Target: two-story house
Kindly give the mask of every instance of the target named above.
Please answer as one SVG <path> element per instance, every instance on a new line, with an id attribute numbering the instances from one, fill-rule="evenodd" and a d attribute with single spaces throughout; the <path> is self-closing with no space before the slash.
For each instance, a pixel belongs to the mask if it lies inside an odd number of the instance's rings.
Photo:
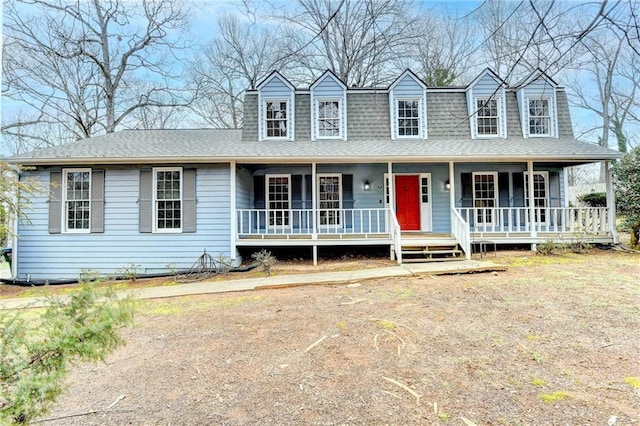
<path id="1" fill-rule="evenodd" d="M 203 251 L 239 261 L 239 250 L 289 246 L 304 249 L 316 261 L 319 247 L 384 245 L 397 262 L 470 256 L 473 244 L 489 241 L 496 244 L 536 244 L 549 240 L 570 240 L 577 237 L 600 243 L 616 243 L 614 198 L 610 180 L 607 184 L 608 208 L 569 207 L 566 195 L 566 166 L 616 160 L 620 153 L 574 139 L 565 90 L 540 70 L 512 88 L 488 68 L 466 87 L 428 87 L 411 71 L 404 72 L 388 88 L 349 88 L 329 70 L 307 88 L 296 88 L 276 70 L 246 95 L 243 130 L 127 130 L 12 157 L 8 161 L 33 167 L 20 178 L 33 177 L 50 190 L 35 198 L 29 223 L 17 223 L 13 249 L 15 277 L 38 279 L 75 278 L 87 269 L 110 275 L 132 264 L 143 274 L 189 268 Z"/>

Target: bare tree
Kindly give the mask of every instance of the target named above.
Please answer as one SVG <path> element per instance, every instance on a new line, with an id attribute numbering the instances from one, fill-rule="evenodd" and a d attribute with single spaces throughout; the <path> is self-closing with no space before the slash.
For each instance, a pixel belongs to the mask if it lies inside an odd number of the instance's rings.
<path id="1" fill-rule="evenodd" d="M 615 31 L 610 25 L 606 24 L 581 41 L 589 49 L 583 61 L 577 64 L 578 76 L 570 86 L 572 90 L 570 100 L 573 105 L 593 113 L 600 118 L 587 132 L 596 133 L 599 144 L 609 148 L 611 135 L 616 138 L 618 150 L 626 153 L 628 142 L 626 126 L 638 122 L 639 106 L 635 97 L 640 84 L 640 58 L 630 49 L 625 36 Z M 585 85 L 585 80 L 593 83 Z"/>
<path id="2" fill-rule="evenodd" d="M 192 84 L 198 88 L 199 95 L 190 107 L 207 126 L 229 128 L 238 128 L 242 126 L 243 97 L 245 89 L 255 89 L 262 78 L 274 69 L 283 70 L 287 65 L 284 42 L 281 37 L 273 37 L 274 30 L 250 22 L 242 21 L 237 15 L 227 15 L 219 18 L 217 22 L 219 35 L 211 41 L 195 59 L 191 66 L 191 74 Z"/>
<path id="3" fill-rule="evenodd" d="M 3 95 L 40 114 L 35 123 L 59 123 L 77 138 L 85 138 L 96 134 L 115 131 L 119 126 L 125 126 L 136 110 L 150 106 L 182 105 L 189 102 L 174 91 L 173 82 L 176 76 L 173 72 L 175 55 L 180 46 L 182 33 L 188 22 L 185 4 L 176 0 L 148 0 L 140 3 L 121 0 L 100 0 L 69 2 L 62 0 L 10 0 L 5 3 L 4 20 Z M 3 133 L 15 130 L 20 121 L 3 125 Z M 146 80 L 145 86 L 136 83 L 140 80 Z"/>
<path id="4" fill-rule="evenodd" d="M 293 12 L 281 17 L 287 24 L 286 36 L 290 43 L 290 50 L 288 54 L 299 66 L 300 74 L 312 80 L 328 68 L 348 85 L 364 86 L 387 83 L 396 76 L 398 71 L 395 66 L 398 60 L 410 54 L 409 46 L 422 37 L 422 33 L 417 31 L 415 13 L 410 2 L 389 0 L 343 0 L 339 2 L 328 0 L 299 0 L 297 6 Z"/>
<path id="5" fill-rule="evenodd" d="M 580 14 L 587 13 L 593 9 L 593 5 L 588 5 L 583 8 L 566 3 L 547 1 L 534 1 L 506 2 L 490 0 L 483 4 L 476 16 L 483 37 L 479 48 L 486 64 L 512 84 L 530 74 L 533 70 L 542 69 L 549 75 L 553 75 L 565 68 L 584 52 L 577 38 L 576 23 L 580 21 Z"/>
<path id="6" fill-rule="evenodd" d="M 455 81 L 464 80 L 469 70 L 469 66 L 475 47 L 474 22 L 470 19 L 459 18 L 446 12 L 440 12 L 435 9 L 422 14 L 418 17 L 414 28 L 421 28 L 415 32 L 422 32 L 422 36 L 409 45 L 411 55 L 401 62 L 403 68 L 413 68 L 422 77 L 428 86 L 446 86 L 451 84 Z"/>

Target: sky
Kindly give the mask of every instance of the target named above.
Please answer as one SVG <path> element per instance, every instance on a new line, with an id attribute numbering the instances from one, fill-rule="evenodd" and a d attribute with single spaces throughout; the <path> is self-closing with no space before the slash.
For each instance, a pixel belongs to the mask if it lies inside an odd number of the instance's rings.
<path id="1" fill-rule="evenodd" d="M 191 33 L 194 40 L 207 41 L 216 36 L 216 30 L 215 21 L 217 16 L 221 14 L 234 13 L 243 8 L 243 2 L 239 0 L 194 0 L 193 17 Z M 462 15 L 472 12 L 484 2 L 478 1 L 448 1 L 422 0 L 421 7 L 439 9 L 443 8 L 454 9 Z M 577 108 L 572 108 L 572 115 L 574 126 L 577 130 L 588 128 L 597 118 L 593 113 Z M 10 100 L 0 97 L 2 116 L 3 122 L 16 116 L 21 109 L 19 105 Z M 262 0 L 248 0 L 247 4 L 262 5 L 267 4 Z M 594 82 L 583 78 L 582 83 L 587 87 L 592 87 Z M 566 83 L 560 76 L 555 78 L 562 86 Z M 0 155 L 7 155 L 6 148 L 3 143 Z M 285 7 L 289 3 L 275 0 L 275 4 L 279 4 Z M 589 138 L 593 141 L 594 135 Z"/>

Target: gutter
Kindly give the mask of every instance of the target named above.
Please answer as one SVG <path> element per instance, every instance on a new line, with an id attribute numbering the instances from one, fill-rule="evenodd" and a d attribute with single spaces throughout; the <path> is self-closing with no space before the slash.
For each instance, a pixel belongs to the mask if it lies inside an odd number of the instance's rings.
<path id="1" fill-rule="evenodd" d="M 226 156 L 210 157 L 205 156 L 191 157 L 128 157 L 122 158 L 108 157 L 41 158 L 43 159 L 16 158 L 7 160 L 12 163 L 30 166 L 95 165 L 130 165 L 153 164 L 228 164 L 232 162 L 248 164 L 279 163 L 300 163 L 321 162 L 344 163 L 386 163 L 390 161 L 394 162 L 417 163 L 436 163 L 453 161 L 464 163 L 483 161 L 498 162 L 526 162 L 531 160 L 533 156 L 535 162 L 546 161 L 563 162 L 588 162 L 620 159 L 622 155 L 618 153 L 612 154 L 590 154 L 584 155 L 570 154 L 555 156 L 530 154 L 525 156 L 505 156 L 467 155 L 461 153 L 456 155 L 422 156 L 395 156 L 383 155 L 370 157 L 365 155 L 336 157 L 314 156 L 302 157 L 287 155 L 253 156 L 249 157 Z"/>

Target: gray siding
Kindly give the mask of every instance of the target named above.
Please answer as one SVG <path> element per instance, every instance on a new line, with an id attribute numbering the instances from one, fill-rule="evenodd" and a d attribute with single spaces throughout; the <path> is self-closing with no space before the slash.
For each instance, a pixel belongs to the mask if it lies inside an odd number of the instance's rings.
<path id="1" fill-rule="evenodd" d="M 189 268 L 205 248 L 210 255 L 230 257 L 229 169 L 227 164 L 210 168 L 202 168 L 197 170 L 197 232 L 177 234 L 140 234 L 138 228 L 138 169 L 107 169 L 105 175 L 104 233 L 96 234 L 49 234 L 47 226 L 49 206 L 46 195 L 39 195 L 34 200 L 34 209 L 30 214 L 31 224 L 22 223 L 19 228 L 18 257 L 18 277 L 25 277 L 27 273 L 34 279 L 78 278 L 83 271 L 94 271 L 103 274 L 116 274 L 128 265 L 138 265 L 137 273 L 167 272 L 169 265 L 178 269 Z M 43 184 L 48 183 L 48 171 L 31 173 Z"/>
<path id="2" fill-rule="evenodd" d="M 302 95 L 298 94 L 295 97 L 295 139 L 304 140 L 310 140 L 311 136 L 311 129 L 310 127 L 311 123 L 310 96 L 305 94 Z"/>
<path id="3" fill-rule="evenodd" d="M 390 140 L 390 116 L 388 96 L 387 92 L 369 93 L 359 93 L 354 91 L 349 93 L 347 97 L 347 128 L 349 140 Z"/>
<path id="4" fill-rule="evenodd" d="M 558 120 L 558 129 L 560 138 L 574 138 L 573 129 L 569 109 L 567 95 L 564 90 L 558 90 L 556 93 L 557 110 Z"/>
<path id="5" fill-rule="evenodd" d="M 255 91 L 250 93 L 246 93 L 244 97 L 243 110 L 243 120 L 242 141 L 258 141 L 258 95 Z"/>
<path id="6" fill-rule="evenodd" d="M 471 139 L 468 113 L 465 93 L 460 92 L 454 93 L 432 93 L 427 94 L 427 109 L 429 140 L 440 139 L 458 139 Z"/>
<path id="7" fill-rule="evenodd" d="M 505 92 L 506 109 L 507 129 L 508 137 L 521 138 L 522 136 L 522 129 L 519 111 L 517 98 L 515 92 Z"/>

